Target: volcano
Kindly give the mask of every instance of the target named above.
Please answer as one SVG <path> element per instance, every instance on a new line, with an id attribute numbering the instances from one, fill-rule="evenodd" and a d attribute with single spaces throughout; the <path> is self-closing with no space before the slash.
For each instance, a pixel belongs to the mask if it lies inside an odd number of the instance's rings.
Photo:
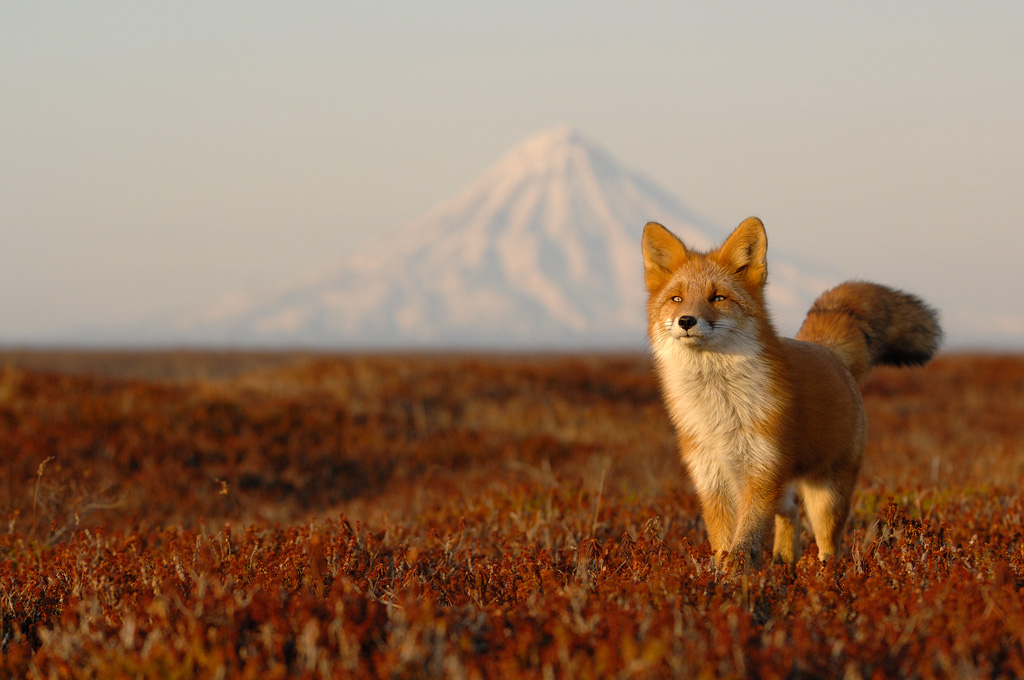
<path id="1" fill-rule="evenodd" d="M 184 341 L 237 346 L 297 346 L 344 349 L 641 349 L 646 341 L 645 296 L 640 239 L 646 221 L 660 221 L 690 245 L 706 249 L 719 241 L 728 232 L 711 226 L 653 182 L 621 166 L 610 154 L 570 127 L 542 132 L 514 148 L 462 191 L 401 228 L 375 239 L 353 254 L 260 289 L 232 293 L 175 325 L 171 334 Z M 770 299 L 783 320 L 801 317 L 822 285 L 770 255 Z"/>

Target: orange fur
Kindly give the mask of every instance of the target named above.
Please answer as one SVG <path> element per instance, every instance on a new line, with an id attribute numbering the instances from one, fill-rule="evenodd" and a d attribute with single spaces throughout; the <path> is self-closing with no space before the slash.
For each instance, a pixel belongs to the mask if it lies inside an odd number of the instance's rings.
<path id="1" fill-rule="evenodd" d="M 666 406 L 676 429 L 682 458 L 697 488 L 712 549 L 757 562 L 774 528 L 774 557 L 790 564 L 799 556 L 797 494 L 802 500 L 823 560 L 836 551 L 864 454 L 867 426 L 857 382 L 877 363 L 923 363 L 935 353 L 941 334 L 934 313 L 915 297 L 875 284 L 851 281 L 825 293 L 815 303 L 796 339 L 779 338 L 768 316 L 763 294 L 767 276 L 767 240 L 761 220 L 749 217 L 716 250 L 706 253 L 692 251 L 660 224 L 648 223 L 643 234 L 645 280 L 649 293 L 649 335 Z"/>

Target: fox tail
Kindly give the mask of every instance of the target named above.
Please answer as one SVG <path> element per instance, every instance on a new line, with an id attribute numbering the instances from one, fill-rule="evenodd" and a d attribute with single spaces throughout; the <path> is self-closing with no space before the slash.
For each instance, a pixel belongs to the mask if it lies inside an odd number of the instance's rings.
<path id="1" fill-rule="evenodd" d="M 862 281 L 849 281 L 827 291 L 814 302 L 795 339 L 823 345 L 834 351 L 859 382 L 876 365 L 912 365 L 926 363 L 937 352 L 942 336 L 937 313 L 916 296 L 881 285 Z"/>

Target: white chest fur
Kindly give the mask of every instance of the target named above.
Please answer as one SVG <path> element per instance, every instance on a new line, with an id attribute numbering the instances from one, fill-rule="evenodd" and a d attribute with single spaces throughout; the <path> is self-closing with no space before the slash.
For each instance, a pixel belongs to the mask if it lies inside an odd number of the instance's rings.
<path id="1" fill-rule="evenodd" d="M 669 413 L 676 428 L 692 445 L 683 452 L 683 458 L 698 488 L 727 486 L 735 488 L 746 476 L 770 469 L 777 461 L 777 452 L 759 427 L 779 411 L 779 401 L 774 391 L 771 370 L 758 351 L 731 353 L 697 350 L 671 343 L 656 352 L 658 368 Z"/>

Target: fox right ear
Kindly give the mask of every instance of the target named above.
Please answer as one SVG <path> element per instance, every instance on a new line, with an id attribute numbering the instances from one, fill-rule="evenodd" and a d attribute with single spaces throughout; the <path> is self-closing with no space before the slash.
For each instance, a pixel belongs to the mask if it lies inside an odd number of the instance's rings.
<path id="1" fill-rule="evenodd" d="M 645 282 L 649 292 L 654 293 L 666 284 L 671 277 L 673 272 L 684 262 L 688 255 L 688 251 L 682 241 L 663 226 L 656 222 L 648 222 L 644 229 L 642 239 L 642 246 L 645 268 Z"/>

